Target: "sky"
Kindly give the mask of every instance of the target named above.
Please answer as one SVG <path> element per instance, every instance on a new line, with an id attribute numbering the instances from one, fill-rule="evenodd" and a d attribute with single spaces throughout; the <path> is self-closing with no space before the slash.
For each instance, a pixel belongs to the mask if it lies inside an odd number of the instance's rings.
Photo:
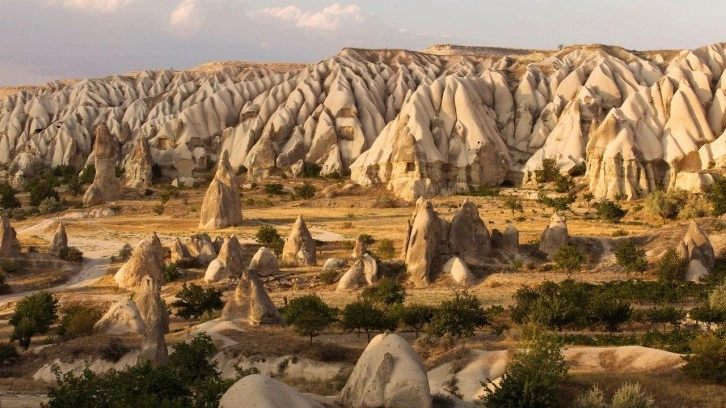
<path id="1" fill-rule="evenodd" d="M 726 0 L 440 0 L 436 2 L 420 0 L 354 0 L 337 2 L 326 0 L 0 0 L 0 86 L 44 83 L 56 79 L 98 77 L 142 69 L 189 68 L 211 61 L 317 62 L 329 58 L 345 47 L 422 49 L 441 43 L 543 49 L 554 49 L 560 44 L 568 45 L 592 43 L 614 44 L 630 49 L 692 48 L 726 40 Z"/>

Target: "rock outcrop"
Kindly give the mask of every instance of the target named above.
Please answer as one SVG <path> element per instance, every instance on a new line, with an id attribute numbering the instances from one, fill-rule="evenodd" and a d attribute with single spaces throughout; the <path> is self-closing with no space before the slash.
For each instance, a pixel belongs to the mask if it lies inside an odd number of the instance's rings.
<path id="1" fill-rule="evenodd" d="M 185 240 L 185 245 L 190 257 L 196 260 L 199 265 L 206 265 L 217 258 L 217 253 L 211 240 L 207 234 L 196 234 Z"/>
<path id="2" fill-rule="evenodd" d="M 299 216 L 294 224 L 288 237 L 284 245 L 282 253 L 282 260 L 285 264 L 301 266 L 311 266 L 316 264 L 316 248 L 315 243 L 304 221 L 302 216 Z"/>
<path id="3" fill-rule="evenodd" d="M 93 151 L 95 170 L 95 175 L 93 183 L 89 187 L 84 195 L 83 201 L 84 205 L 88 207 L 102 204 L 114 200 L 118 196 L 120 189 L 120 184 L 116 174 L 116 168 L 119 158 L 119 145 L 118 141 L 111 133 L 107 124 L 102 122 L 96 129 L 95 139 Z"/>
<path id="4" fill-rule="evenodd" d="M 246 376 L 235 383 L 225 392 L 220 401 L 219 408 L 235 408 L 244 407 L 267 408 L 324 408 L 324 406 L 312 400 L 293 388 L 283 383 L 264 375 L 256 374 Z"/>
<path id="5" fill-rule="evenodd" d="M 425 286 L 431 283 L 436 275 L 434 271 L 439 270 L 445 260 L 441 260 L 439 255 L 446 252 L 448 244 L 446 240 L 449 224 L 437 215 L 430 202 L 421 198 L 417 201 L 414 214 L 409 224 L 409 231 L 404 246 L 404 258 L 410 278 L 417 287 Z"/>
<path id="6" fill-rule="evenodd" d="M 357 290 L 375 284 L 378 280 L 378 269 L 376 260 L 368 254 L 366 254 L 355 261 L 355 262 L 351 267 L 340 279 L 337 286 L 337 291 L 348 291 Z"/>
<path id="7" fill-rule="evenodd" d="M 546 227 L 541 236 L 539 247 L 539 250 L 550 256 L 554 254 L 560 248 L 569 244 L 569 239 L 568 230 L 565 218 L 556 212 L 551 218 L 550 224 Z"/>
<path id="8" fill-rule="evenodd" d="M 10 225 L 10 221 L 4 213 L 0 218 L 0 258 L 4 258 L 18 256 L 21 250 L 20 244 L 17 238 L 15 229 Z"/>
<path id="9" fill-rule="evenodd" d="M 149 144 L 147 138 L 140 134 L 134 142 L 132 150 L 125 160 L 124 173 L 126 180 L 125 185 L 131 188 L 140 189 L 149 188 L 152 184 L 152 178 L 153 174 L 152 169 L 154 165 Z"/>
<path id="10" fill-rule="evenodd" d="M 62 222 L 60 222 L 57 229 L 56 233 L 54 235 L 50 245 L 49 244 L 48 252 L 54 255 L 59 256 L 61 251 L 68 248 L 68 239 L 65 228 L 65 224 Z"/>
<path id="11" fill-rule="evenodd" d="M 250 325 L 271 324 L 283 324 L 283 318 L 265 290 L 256 273 L 249 271 L 244 271 L 232 298 L 226 304 L 222 312 L 222 320 L 238 322 Z"/>
<path id="12" fill-rule="evenodd" d="M 452 220 L 448 233 L 448 241 L 453 253 L 468 263 L 477 263 L 484 257 L 488 256 L 491 251 L 491 242 L 489 232 L 484 222 L 480 217 L 479 211 L 477 207 L 473 202 L 466 200 L 454 216 Z"/>
<path id="13" fill-rule="evenodd" d="M 244 268 L 242 250 L 238 240 L 235 236 L 224 239 L 217 258 L 210 263 L 206 271 L 204 279 L 207 282 L 218 282 L 228 277 L 240 274 Z"/>
<path id="14" fill-rule="evenodd" d="M 100 320 L 94 325 L 94 329 L 109 335 L 136 335 L 145 333 L 145 325 L 139 310 L 135 302 L 131 300 L 127 300 L 113 304 Z"/>
<path id="15" fill-rule="evenodd" d="M 323 271 L 330 271 L 342 268 L 346 265 L 346 260 L 341 258 L 330 258 L 325 261 L 323 268 Z"/>
<path id="16" fill-rule="evenodd" d="M 161 284 L 156 280 L 148 276 L 144 276 L 139 286 L 139 290 L 134 298 L 134 302 L 144 323 L 144 333 L 142 343 L 142 348 L 139 357 L 140 362 L 149 361 L 155 364 L 161 364 L 166 361 L 168 354 L 164 336 L 169 332 L 169 315 L 165 304 L 161 298 Z"/>
<path id="17" fill-rule="evenodd" d="M 249 264 L 248 270 L 256 272 L 259 276 L 263 277 L 280 273 L 278 260 L 274 253 L 266 247 L 260 247 L 253 257 Z"/>
<path id="18" fill-rule="evenodd" d="M 164 284 L 164 253 L 163 248 L 158 237 L 154 234 L 153 239 L 142 240 L 133 251 L 130 258 L 115 274 L 114 279 L 121 289 L 125 289 L 136 290 L 146 276 L 150 277 L 160 285 Z"/>
<path id="19" fill-rule="evenodd" d="M 367 254 L 367 244 L 366 244 L 364 235 L 360 234 L 356 239 L 354 249 L 352 255 L 353 258 L 358 259 L 362 257 L 366 252 Z"/>
<path id="20" fill-rule="evenodd" d="M 679 244 L 677 250 L 680 256 L 689 261 L 688 271 L 686 276 L 686 280 L 691 281 L 697 281 L 703 276 L 710 273 L 715 264 L 715 257 L 714 250 L 707 236 L 696 223 L 692 220 L 685 235 Z"/>
<path id="21" fill-rule="evenodd" d="M 176 238 L 172 244 L 170 248 L 170 261 L 173 263 L 184 263 L 189 262 L 193 259 L 187 248 L 181 241 L 179 238 Z"/>
<path id="22" fill-rule="evenodd" d="M 456 285 L 467 286 L 474 282 L 475 278 L 469 268 L 463 260 L 458 257 L 452 257 L 443 265 L 442 270 L 443 274 L 451 279 Z"/>
<path id="23" fill-rule="evenodd" d="M 506 228 L 502 236 L 502 248 L 513 251 L 519 250 L 519 232 L 513 224 L 509 223 Z"/>
<path id="24" fill-rule="evenodd" d="M 346 384 L 339 395 L 338 400 L 341 404 L 347 407 L 419 408 L 432 408 L 432 399 L 425 367 L 408 342 L 396 334 L 385 333 L 375 337 L 369 344 L 359 359 Z"/>
<path id="25" fill-rule="evenodd" d="M 223 151 L 216 173 L 206 192 L 200 212 L 200 218 L 199 229 L 216 229 L 225 228 L 238 225 L 242 222 L 242 210 L 239 187 L 235 173 L 229 162 L 229 157 L 227 151 Z"/>

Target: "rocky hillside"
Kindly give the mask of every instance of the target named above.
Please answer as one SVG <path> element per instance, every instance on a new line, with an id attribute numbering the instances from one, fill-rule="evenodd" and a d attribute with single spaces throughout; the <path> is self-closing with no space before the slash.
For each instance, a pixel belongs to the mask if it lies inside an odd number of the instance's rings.
<path id="1" fill-rule="evenodd" d="M 58 82 L 17 92 L 0 101 L 0 163 L 6 163 L 12 180 L 30 175 L 39 163 L 49 165 L 70 164 L 80 168 L 90 160 L 95 128 L 104 121 L 120 144 L 119 167 L 123 166 L 136 138 L 148 138 L 153 160 L 166 176 L 190 181 L 196 171 L 205 170 L 226 150 L 233 168 L 246 167 L 249 181 L 281 174 L 298 175 L 306 165 L 319 165 L 323 175 L 339 173 L 362 185 L 384 184 L 404 199 L 450 193 L 461 189 L 522 179 L 528 184 L 544 158 L 553 158 L 563 172 L 585 165 L 590 189 L 597 197 L 639 197 L 660 186 L 694 188 L 705 179 L 701 172 L 726 165 L 726 42 L 690 50 L 638 52 L 610 46 L 574 46 L 555 51 L 513 51 L 505 56 L 500 48 L 436 46 L 425 52 L 347 49 L 327 60 L 314 65 L 217 63 L 186 71 L 146 71 L 98 79 Z"/>

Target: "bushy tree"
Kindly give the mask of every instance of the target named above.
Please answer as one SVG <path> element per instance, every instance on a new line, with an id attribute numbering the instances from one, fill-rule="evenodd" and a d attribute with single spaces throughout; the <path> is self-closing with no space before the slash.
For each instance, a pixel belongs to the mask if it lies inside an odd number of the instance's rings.
<path id="1" fill-rule="evenodd" d="M 311 345 L 315 336 L 319 335 L 321 331 L 329 327 L 332 323 L 336 321 L 336 311 L 330 307 L 318 296 L 313 294 L 293 298 L 282 310 L 286 323 L 293 326 L 294 330 L 301 335 L 305 336 L 309 336 Z"/>
<path id="2" fill-rule="evenodd" d="M 306 182 L 299 186 L 294 187 L 295 196 L 305 200 L 312 199 L 315 195 L 316 191 L 316 187 Z"/>
<path id="3" fill-rule="evenodd" d="M 586 259 L 584 251 L 579 247 L 572 245 L 568 245 L 560 248 L 553 254 L 552 259 L 554 261 L 558 268 L 567 272 L 568 278 L 572 273 L 580 271 Z"/>
<path id="4" fill-rule="evenodd" d="M 75 247 L 62 247 L 59 252 L 59 258 L 69 262 L 80 263 L 83 261 L 83 252 Z"/>
<path id="5" fill-rule="evenodd" d="M 601 294 L 593 299 L 590 303 L 589 308 L 592 315 L 591 319 L 602 324 L 610 333 L 618 331 L 620 325 L 630 320 L 632 312 L 632 307 L 628 302 L 621 300 L 609 295 Z"/>
<path id="6" fill-rule="evenodd" d="M 6 182 L 0 184 L 0 207 L 4 209 L 11 209 L 20 207 L 20 201 L 15 197 L 16 192 L 11 185 Z"/>
<path id="7" fill-rule="evenodd" d="M 632 238 L 624 241 L 616 248 L 615 255 L 618 264 L 624 268 L 628 277 L 631 272 L 643 272 L 647 269 L 648 263 L 645 250 L 638 248 Z"/>
<path id="8" fill-rule="evenodd" d="M 15 362 L 20 356 L 16 346 L 13 342 L 8 342 L 6 343 L 0 343 L 0 368 L 7 364 L 11 364 Z"/>
<path id="9" fill-rule="evenodd" d="M 511 210 L 512 216 L 516 215 L 514 211 L 523 212 L 523 206 L 521 201 L 515 197 L 510 196 L 505 199 L 504 203 L 505 207 Z"/>
<path id="10" fill-rule="evenodd" d="M 42 291 L 24 298 L 17 302 L 15 309 L 9 320 L 9 324 L 14 327 L 12 338 L 19 341 L 20 346 L 25 350 L 29 347 L 31 338 L 37 334 L 46 334 L 51 326 L 57 319 L 58 300 L 49 292 Z"/>
<path id="11" fill-rule="evenodd" d="M 486 313 L 482 306 L 480 299 L 474 295 L 467 292 L 457 292 L 453 299 L 443 301 L 435 311 L 427 329 L 427 332 L 435 336 L 443 336 L 448 334 L 457 338 L 468 337 L 473 336 L 476 329 L 484 326 L 489 323 Z"/>
<path id="12" fill-rule="evenodd" d="M 716 286 L 709 296 L 709 306 L 714 309 L 726 313 L 726 282 Z"/>
<path id="13" fill-rule="evenodd" d="M 720 324 L 726 322 L 726 312 L 716 309 L 712 308 L 709 304 L 705 304 L 700 306 L 692 308 L 689 312 L 690 317 L 694 320 L 705 324 L 708 330 L 710 330 L 711 325 Z"/>
<path id="14" fill-rule="evenodd" d="M 537 183 L 545 183 L 554 182 L 561 173 L 557 167 L 557 163 L 556 159 L 552 158 L 546 158 L 542 160 L 541 168 L 535 170 L 535 179 Z"/>
<path id="15" fill-rule="evenodd" d="M 393 241 L 389 239 L 381 239 L 376 252 L 378 256 L 384 259 L 393 259 L 396 255 L 396 250 Z"/>
<path id="16" fill-rule="evenodd" d="M 673 284 L 684 280 L 688 269 L 688 260 L 681 257 L 675 249 L 672 248 L 667 250 L 665 254 L 661 258 L 656 265 L 656 274 L 661 282 Z"/>
<path id="17" fill-rule="evenodd" d="M 277 229 L 272 226 L 268 225 L 262 225 L 258 230 L 256 234 L 256 238 L 257 242 L 269 248 L 278 255 L 281 253 L 284 246 L 284 241 L 278 232 Z"/>
<path id="18" fill-rule="evenodd" d="M 65 309 L 64 314 L 60 321 L 60 325 L 58 329 L 58 334 L 65 337 L 73 338 L 92 335 L 95 323 L 102 317 L 102 313 L 97 309 L 81 305 L 73 305 Z"/>
<path id="19" fill-rule="evenodd" d="M 720 216 L 726 213 L 726 179 L 720 177 L 715 180 L 713 184 L 707 187 L 706 186 L 705 195 L 706 199 L 712 204 L 713 208 L 713 216 Z"/>
<path id="20" fill-rule="evenodd" d="M 652 307 L 646 310 L 646 317 L 651 324 L 663 324 L 663 331 L 665 331 L 668 324 L 676 327 L 685 317 L 685 312 L 681 309 L 675 307 L 671 305 L 665 305 L 661 306 Z"/>
<path id="21" fill-rule="evenodd" d="M 575 183 L 569 175 L 563 175 L 558 172 L 557 176 L 555 178 L 555 191 L 562 193 L 566 193 L 571 191 L 575 187 Z"/>
<path id="22" fill-rule="evenodd" d="M 87 165 L 82 171 L 79 176 L 79 181 L 84 185 L 91 184 L 93 181 L 95 177 L 96 169 L 95 170 L 95 165 Z"/>
<path id="23" fill-rule="evenodd" d="M 54 180 L 50 179 L 43 179 L 39 180 L 33 180 L 33 182 L 28 184 L 28 191 L 30 192 L 29 196 L 31 205 L 36 206 L 40 205 L 42 201 L 48 198 L 53 198 L 59 201 L 60 197 L 56 190 L 54 189 L 55 185 Z"/>
<path id="24" fill-rule="evenodd" d="M 397 304 L 402 304 L 405 300 L 406 296 L 406 292 L 405 288 L 401 282 L 397 280 L 389 278 L 384 278 L 376 285 L 365 288 L 361 294 L 362 298 L 370 302 L 380 304 L 385 306 L 389 306 Z"/>
<path id="25" fill-rule="evenodd" d="M 488 386 L 489 391 L 480 399 L 487 408 L 545 408 L 558 406 L 557 399 L 561 385 L 566 378 L 568 369 L 559 344 L 548 338 L 544 337 L 529 342 L 521 349 L 516 352 L 511 362 L 507 367 L 498 384 L 490 382 Z"/>
<path id="26" fill-rule="evenodd" d="M 722 384 L 726 382 L 726 339 L 711 333 L 700 335 L 690 343 L 692 352 L 686 359 L 688 363 L 683 368 L 684 373 L 692 377 Z"/>
<path id="27" fill-rule="evenodd" d="M 216 310 L 220 310 L 225 306 L 221 299 L 222 291 L 212 288 L 205 289 L 200 286 L 193 283 L 188 286 L 185 282 L 181 291 L 176 294 L 177 300 L 170 305 L 176 309 L 176 315 L 186 319 L 196 319 L 208 313 L 212 313 Z"/>
<path id="28" fill-rule="evenodd" d="M 413 329 L 417 337 L 419 336 L 419 332 L 432 320 L 436 311 L 435 307 L 414 303 L 403 308 L 400 318 L 402 324 Z"/>
<path id="29" fill-rule="evenodd" d="M 395 330 L 397 324 L 396 320 L 387 315 L 385 311 L 368 301 L 358 300 L 345 306 L 342 312 L 341 319 L 341 323 L 344 330 L 349 331 L 357 331 L 359 336 L 361 331 L 365 332 L 369 342 L 371 338 L 371 333 L 378 331 Z"/>
<path id="30" fill-rule="evenodd" d="M 677 218 L 679 212 L 679 208 L 685 200 L 681 193 L 677 192 L 669 192 L 667 193 L 661 190 L 652 191 L 645 199 L 644 204 L 645 211 L 652 216 L 657 216 L 661 218 L 664 223 L 669 219 L 673 219 Z"/>
<path id="31" fill-rule="evenodd" d="M 597 215 L 601 220 L 614 223 L 619 221 L 626 215 L 627 211 L 622 208 L 619 204 L 610 200 L 605 200 L 597 204 Z"/>

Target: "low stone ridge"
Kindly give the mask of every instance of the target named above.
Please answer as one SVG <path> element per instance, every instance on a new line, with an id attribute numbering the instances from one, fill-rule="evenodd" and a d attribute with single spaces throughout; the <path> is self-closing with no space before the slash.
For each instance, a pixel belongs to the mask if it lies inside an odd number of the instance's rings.
<path id="1" fill-rule="evenodd" d="M 569 239 L 568 230 L 565 218 L 561 215 L 557 213 L 552 215 L 550 224 L 546 227 L 541 236 L 539 250 L 547 254 L 548 256 L 552 256 L 560 248 L 569 244 Z"/>
<path id="2" fill-rule="evenodd" d="M 114 335 L 145 334 L 145 325 L 138 308 L 136 304 L 133 300 L 127 300 L 113 304 L 100 320 L 94 325 L 94 329 L 110 335 Z"/>
<path id="3" fill-rule="evenodd" d="M 244 407 L 267 408 L 324 408 L 324 406 L 312 400 L 293 388 L 283 383 L 264 375 L 256 374 L 252 374 L 240 379 L 225 392 L 220 401 L 219 408 L 235 408 Z"/>
<path id="4" fill-rule="evenodd" d="M 139 290 L 134 298 L 134 302 L 144 323 L 145 328 L 142 343 L 142 348 L 139 357 L 140 362 L 150 361 L 155 364 L 162 364 L 167 360 L 168 352 L 165 341 L 164 335 L 169 332 L 169 315 L 165 304 L 161 298 L 161 284 L 149 276 L 144 276 L 139 286 Z"/>
<path id="5" fill-rule="evenodd" d="M 235 172 L 230 165 L 228 152 L 225 150 L 221 157 L 217 171 L 205 194 L 200 212 L 200 218 L 199 229 L 219 229 L 239 225 L 242 221 L 242 207 L 240 199 L 240 191 Z"/>
<path id="6" fill-rule="evenodd" d="M 111 133 L 106 123 L 102 122 L 96 129 L 96 137 L 93 150 L 95 173 L 94 181 L 84 195 L 83 202 L 86 207 L 99 205 L 114 200 L 118 196 L 120 189 L 120 184 L 116 174 L 116 168 L 119 158 L 119 145 L 118 141 Z"/>
<path id="7" fill-rule="evenodd" d="M 128 261 L 115 274 L 114 279 L 120 288 L 135 290 L 142 282 L 146 276 L 150 277 L 161 285 L 164 283 L 164 251 L 159 239 L 154 233 L 153 239 L 143 240 L 137 245 Z"/>
<path id="8" fill-rule="evenodd" d="M 713 247 L 708 237 L 694 221 L 691 222 L 685 235 L 679 244 L 677 250 L 680 256 L 689 261 L 688 271 L 686 276 L 686 280 L 691 281 L 698 281 L 701 277 L 710 273 L 715 264 L 715 256 Z"/>
<path id="9" fill-rule="evenodd" d="M 274 253 L 266 247 L 260 247 L 251 260 L 248 267 L 249 271 L 255 271 L 259 276 L 264 277 L 280 273 L 278 260 Z"/>
<path id="10" fill-rule="evenodd" d="M 369 344 L 359 359 L 346 384 L 339 395 L 338 400 L 341 404 L 347 407 L 417 408 L 432 408 L 432 400 L 425 366 L 406 340 L 395 334 L 385 333 L 375 337 Z"/>
<path id="11" fill-rule="evenodd" d="M 0 258 L 14 257 L 19 255 L 21 250 L 20 244 L 17 238 L 15 229 L 11 225 L 7 215 L 3 214 L 0 218 Z"/>
<path id="12" fill-rule="evenodd" d="M 283 319 L 279 311 L 270 298 L 256 273 L 252 271 L 244 271 L 242 276 L 231 299 L 227 303 L 222 312 L 222 320 L 238 322 L 250 325 L 271 324 L 283 324 Z"/>
<path id="13" fill-rule="evenodd" d="M 282 261 L 286 264 L 300 266 L 311 266 L 316 264 L 316 248 L 315 243 L 303 219 L 301 214 L 294 224 L 284 245 L 282 253 Z"/>
<path id="14" fill-rule="evenodd" d="M 63 250 L 68 248 L 68 239 L 65 228 L 65 224 L 62 222 L 60 222 L 56 232 L 54 235 L 50 245 L 49 244 L 48 252 L 54 255 L 59 256 Z"/>

